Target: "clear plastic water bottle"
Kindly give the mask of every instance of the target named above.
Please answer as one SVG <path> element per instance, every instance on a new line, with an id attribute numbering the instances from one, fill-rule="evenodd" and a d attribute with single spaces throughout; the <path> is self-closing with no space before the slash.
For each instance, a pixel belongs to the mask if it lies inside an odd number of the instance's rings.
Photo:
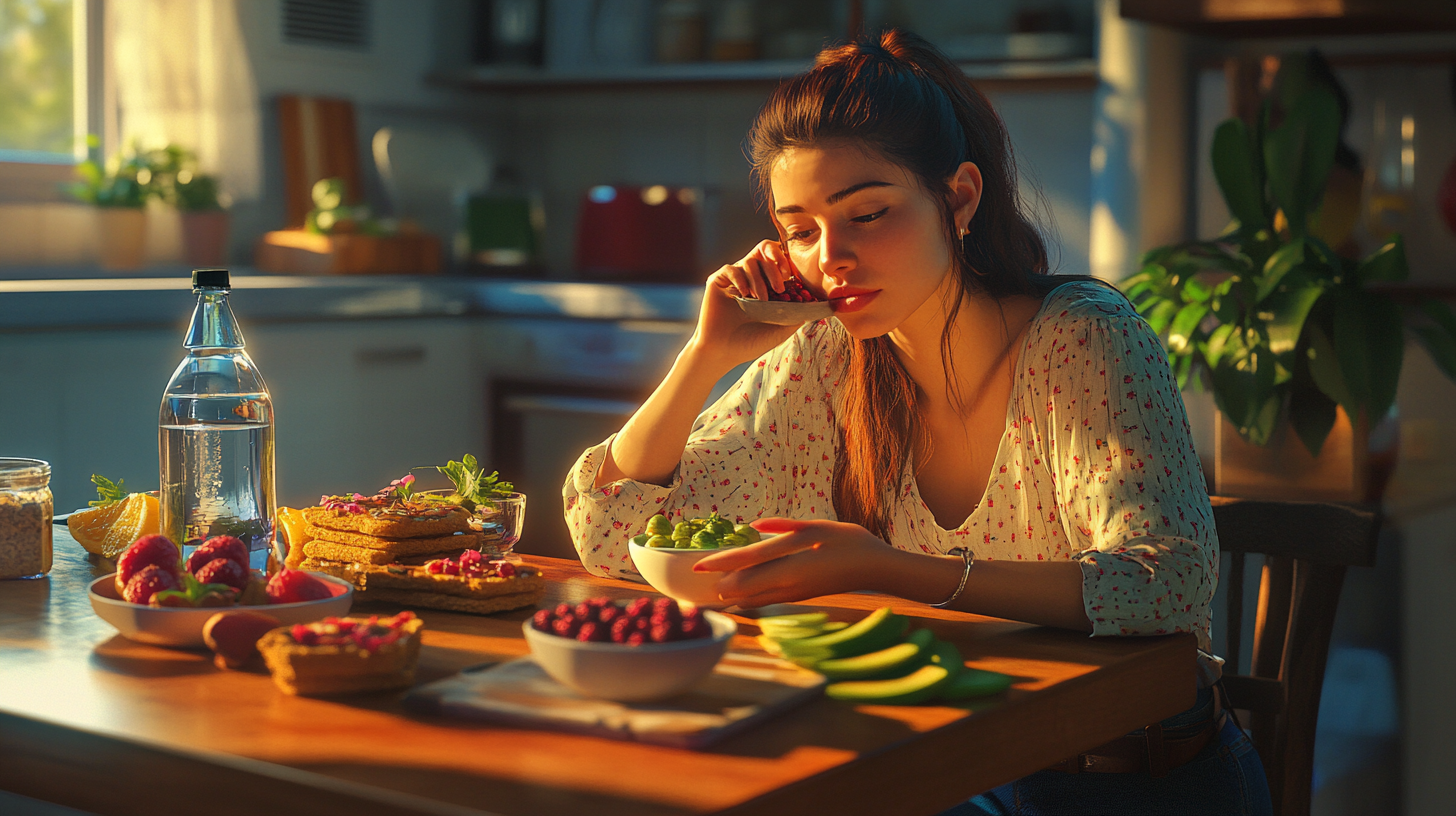
<path id="1" fill-rule="evenodd" d="M 228 303 L 230 291 L 229 272 L 224 269 L 201 269 L 193 271 L 193 288 L 199 299 L 184 343 L 188 353 L 174 373 L 162 399 L 159 423 L 161 531 L 176 542 L 194 545 L 214 535 L 234 535 L 249 547 L 251 567 L 264 568 L 274 535 L 275 488 L 273 407 L 265 382 L 244 350 L 244 342 Z"/>

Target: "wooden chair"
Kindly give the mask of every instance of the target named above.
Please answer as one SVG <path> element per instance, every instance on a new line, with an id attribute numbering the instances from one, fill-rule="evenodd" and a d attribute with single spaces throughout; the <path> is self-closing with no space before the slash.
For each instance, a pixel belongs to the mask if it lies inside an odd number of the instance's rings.
<path id="1" fill-rule="evenodd" d="M 1310 809 L 1316 723 L 1331 633 L 1347 566 L 1373 566 L 1379 521 L 1376 514 L 1353 506 L 1310 502 L 1281 502 L 1212 497 L 1213 509 L 1221 550 L 1231 554 L 1231 567 L 1223 578 L 1228 599 L 1226 629 L 1228 636 L 1224 684 L 1230 706 L 1249 714 L 1243 721 L 1266 768 L 1276 816 L 1307 816 Z M 1264 555 L 1249 675 L 1235 674 L 1240 665 L 1245 556 L 1249 554 Z"/>

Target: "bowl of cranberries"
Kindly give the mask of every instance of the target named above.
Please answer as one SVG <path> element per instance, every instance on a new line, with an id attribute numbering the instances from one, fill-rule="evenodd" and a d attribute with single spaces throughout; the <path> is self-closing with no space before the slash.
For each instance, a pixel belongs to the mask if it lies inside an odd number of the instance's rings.
<path id="1" fill-rule="evenodd" d="M 669 598 L 640 597 L 626 602 L 600 598 L 540 610 L 522 626 L 534 659 L 551 677 L 585 696 L 626 702 L 661 699 L 685 692 L 704 679 L 718 662 L 738 628 L 734 620 L 726 615 L 678 603 Z"/>
<path id="2" fill-rule="evenodd" d="M 287 625 L 315 621 L 325 617 L 346 615 L 352 603 L 353 587 L 345 581 L 320 573 L 283 569 L 268 577 L 248 567 L 248 550 L 241 540 L 231 536 L 218 536 L 201 543 L 184 561 L 181 548 L 163 535 L 142 536 L 117 558 L 117 572 L 100 577 L 90 583 L 88 597 L 95 613 L 130 640 L 158 645 L 203 648 L 205 622 L 223 608 L 256 607 Z"/>
<path id="3" fill-rule="evenodd" d="M 767 299 L 735 297 L 740 309 L 754 321 L 778 325 L 793 326 L 831 316 L 834 309 L 829 301 L 821 300 L 798 279 L 790 276 L 785 282 L 784 292 L 769 291 Z"/>

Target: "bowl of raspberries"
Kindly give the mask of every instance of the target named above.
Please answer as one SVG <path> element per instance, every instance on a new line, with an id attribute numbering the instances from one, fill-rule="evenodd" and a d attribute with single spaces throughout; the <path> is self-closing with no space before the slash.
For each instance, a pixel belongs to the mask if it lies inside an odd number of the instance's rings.
<path id="1" fill-rule="evenodd" d="M 247 546 L 235 536 L 218 536 L 202 541 L 185 561 L 180 547 L 164 535 L 149 535 L 139 538 L 117 558 L 117 572 L 97 578 L 89 586 L 89 599 L 94 612 L 130 640 L 166 646 L 203 647 L 205 623 L 215 614 L 229 608 L 260 607 L 285 626 L 346 614 L 352 603 L 352 586 L 344 581 L 319 573 L 282 569 L 268 576 L 249 568 Z"/>
<path id="2" fill-rule="evenodd" d="M 796 277 L 791 277 L 786 280 L 783 292 L 775 292 L 769 288 L 768 299 L 735 297 L 740 309 L 754 321 L 779 325 L 791 326 L 831 316 L 834 309 L 829 301 L 821 300 Z"/>
<path id="3" fill-rule="evenodd" d="M 522 626 L 534 660 L 553 678 L 585 696 L 627 702 L 660 699 L 683 693 L 704 679 L 718 662 L 738 628 L 731 617 L 664 598 L 639 597 L 626 602 L 597 597 L 574 605 L 566 603 L 540 610 Z"/>

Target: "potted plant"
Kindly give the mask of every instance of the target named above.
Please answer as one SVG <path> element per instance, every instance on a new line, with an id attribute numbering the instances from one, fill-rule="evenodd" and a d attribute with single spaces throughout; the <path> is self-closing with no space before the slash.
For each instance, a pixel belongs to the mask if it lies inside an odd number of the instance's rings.
<path id="1" fill-rule="evenodd" d="M 199 172 L 196 154 L 170 143 L 166 147 L 150 152 L 149 157 L 161 198 L 176 208 L 180 216 L 185 263 L 195 267 L 218 266 L 225 262 L 230 228 L 230 216 L 226 208 L 228 203 L 226 194 L 221 192 L 217 177 Z"/>
<path id="2" fill-rule="evenodd" d="M 101 266 L 105 269 L 116 271 L 132 270 L 142 267 L 146 258 L 146 201 L 153 192 L 151 167 L 146 159 L 134 150 L 128 155 L 115 154 L 102 166 L 89 159 L 78 164 L 76 171 L 80 179 L 69 187 L 74 198 L 96 207 Z M 98 143 L 93 135 L 87 143 L 94 148 Z"/>
<path id="3" fill-rule="evenodd" d="M 1141 271 L 1121 284 L 1136 308 L 1163 337 L 1180 387 L 1209 388 L 1220 413 L 1216 474 L 1218 492 L 1345 500 L 1369 500 L 1365 457 L 1368 429 L 1387 415 L 1394 403 L 1407 331 L 1421 341 L 1446 374 L 1456 380 L 1456 317 L 1445 303 L 1426 299 L 1407 312 L 1389 294 L 1387 285 L 1407 278 L 1408 267 L 1400 235 L 1391 236 L 1374 252 L 1358 260 L 1340 256 L 1314 232 L 1340 135 L 1341 113 L 1335 95 L 1326 87 L 1296 78 L 1263 103 L 1255 126 L 1233 117 L 1217 127 L 1212 146 L 1213 171 L 1234 221 L 1220 237 L 1153 249 L 1143 257 Z"/>

